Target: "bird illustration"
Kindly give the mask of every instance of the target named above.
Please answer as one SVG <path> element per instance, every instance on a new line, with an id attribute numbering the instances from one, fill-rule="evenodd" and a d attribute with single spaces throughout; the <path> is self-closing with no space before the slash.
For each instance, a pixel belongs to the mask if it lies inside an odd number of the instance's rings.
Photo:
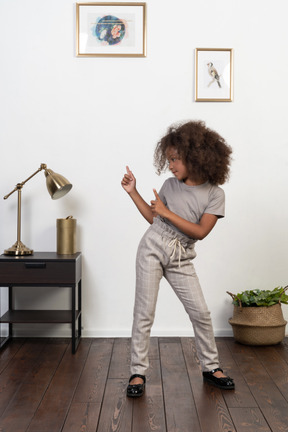
<path id="1" fill-rule="evenodd" d="M 208 87 L 209 86 L 216 80 L 216 81 L 218 85 L 220 89 L 221 87 L 220 80 L 220 76 L 217 71 L 212 62 L 209 62 L 208 64 L 207 62 L 208 70 L 209 75 L 214 79 L 209 83 Z"/>

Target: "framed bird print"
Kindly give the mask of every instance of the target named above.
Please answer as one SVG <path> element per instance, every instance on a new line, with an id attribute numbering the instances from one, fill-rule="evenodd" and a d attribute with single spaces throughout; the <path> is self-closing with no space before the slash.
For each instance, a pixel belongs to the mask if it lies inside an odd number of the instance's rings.
<path id="1" fill-rule="evenodd" d="M 76 54 L 78 58 L 82 56 L 89 57 L 146 57 L 146 3 L 106 3 L 76 3 Z"/>
<path id="2" fill-rule="evenodd" d="M 233 49 L 219 48 L 197 48 L 195 51 L 195 101 L 200 102 L 210 101 L 219 102 L 231 102 L 233 99 Z"/>

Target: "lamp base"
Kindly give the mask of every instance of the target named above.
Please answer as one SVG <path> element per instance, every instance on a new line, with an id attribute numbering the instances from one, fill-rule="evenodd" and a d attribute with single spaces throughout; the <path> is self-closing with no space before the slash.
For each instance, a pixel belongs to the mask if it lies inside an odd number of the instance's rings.
<path id="1" fill-rule="evenodd" d="M 23 255 L 33 255 L 33 250 L 32 250 L 28 248 L 20 241 L 16 241 L 16 242 L 13 246 L 6 250 L 4 250 L 4 255 L 22 256 Z"/>

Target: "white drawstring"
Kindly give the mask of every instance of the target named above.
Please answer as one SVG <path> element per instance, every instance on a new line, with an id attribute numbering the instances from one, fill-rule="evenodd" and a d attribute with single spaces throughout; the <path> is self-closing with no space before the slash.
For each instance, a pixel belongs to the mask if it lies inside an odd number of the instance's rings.
<path id="1" fill-rule="evenodd" d="M 179 259 L 178 257 L 179 269 L 181 265 L 180 266 L 181 256 L 182 252 L 186 252 L 183 246 L 178 238 L 174 238 L 173 241 L 172 239 L 168 245 L 168 247 L 172 247 L 174 248 L 172 253 L 170 257 L 172 260 L 176 253 L 177 247 L 179 248 Z"/>

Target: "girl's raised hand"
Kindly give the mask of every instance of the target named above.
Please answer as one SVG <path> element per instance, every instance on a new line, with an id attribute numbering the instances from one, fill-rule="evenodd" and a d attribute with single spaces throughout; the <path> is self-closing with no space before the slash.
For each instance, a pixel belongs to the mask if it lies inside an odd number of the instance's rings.
<path id="1" fill-rule="evenodd" d="M 136 180 L 132 172 L 129 168 L 130 167 L 126 166 L 126 172 L 121 182 L 121 184 L 123 188 L 127 193 L 131 193 L 136 187 Z"/>
<path id="2" fill-rule="evenodd" d="M 165 217 L 165 213 L 167 212 L 167 208 L 163 202 L 161 200 L 156 190 L 154 188 L 153 191 L 155 196 L 155 200 L 151 200 L 151 206 L 150 206 L 153 216 L 153 217 L 160 216 Z"/>

